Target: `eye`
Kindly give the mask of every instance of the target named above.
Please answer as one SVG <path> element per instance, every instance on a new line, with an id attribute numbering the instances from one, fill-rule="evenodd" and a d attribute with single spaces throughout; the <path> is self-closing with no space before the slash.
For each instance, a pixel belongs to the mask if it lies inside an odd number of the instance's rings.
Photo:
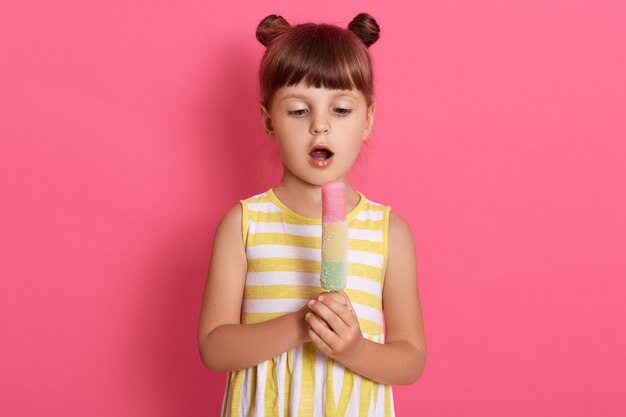
<path id="1" fill-rule="evenodd" d="M 288 114 L 293 116 L 300 117 L 305 115 L 308 110 L 306 109 L 297 109 L 299 110 L 288 111 Z"/>
<path id="2" fill-rule="evenodd" d="M 336 108 L 335 111 L 339 114 L 343 116 L 350 114 L 352 111 L 351 109 L 343 108 Z"/>

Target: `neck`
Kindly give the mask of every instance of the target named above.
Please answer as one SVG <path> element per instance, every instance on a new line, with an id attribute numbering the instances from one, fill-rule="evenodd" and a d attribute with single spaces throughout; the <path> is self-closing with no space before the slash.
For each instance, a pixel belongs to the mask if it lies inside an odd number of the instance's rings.
<path id="1" fill-rule="evenodd" d="M 283 166 L 283 175 L 280 183 L 272 189 L 279 199 L 290 208 L 296 212 L 307 217 L 321 218 L 322 211 L 321 191 L 322 185 L 317 185 L 306 182 L 301 179 L 288 170 L 287 167 Z M 347 175 L 337 180 L 344 182 L 346 189 L 346 203 L 348 212 L 352 210 L 358 203 L 360 198 L 358 194 L 352 187 Z"/>

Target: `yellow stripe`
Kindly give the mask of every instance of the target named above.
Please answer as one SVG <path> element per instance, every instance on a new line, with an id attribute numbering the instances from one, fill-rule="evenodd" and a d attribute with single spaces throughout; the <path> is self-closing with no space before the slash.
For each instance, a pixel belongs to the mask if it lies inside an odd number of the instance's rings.
<path id="1" fill-rule="evenodd" d="M 321 237 L 315 237 L 292 235 L 294 234 L 267 232 L 256 232 L 253 236 L 248 246 L 256 246 L 272 244 L 273 245 L 284 245 L 295 246 L 305 248 L 309 248 L 320 249 L 321 241 Z"/>
<path id="2" fill-rule="evenodd" d="M 370 230 L 377 231 L 381 229 L 383 222 L 382 220 L 363 220 L 353 219 L 349 221 L 349 228 L 364 230 Z"/>
<path id="3" fill-rule="evenodd" d="M 260 258 L 248 260 L 248 272 L 262 272 L 287 271 L 320 274 L 320 261 L 292 258 L 284 258 L 276 257 L 274 258 Z M 382 269 L 368 265 L 351 262 L 348 265 L 348 274 L 371 279 L 377 282 L 381 282 L 381 277 Z"/>
<path id="4" fill-rule="evenodd" d="M 354 383 L 355 376 L 353 371 L 347 368 L 346 367 L 344 374 L 344 378 L 341 392 L 337 409 L 337 416 L 345 416 L 347 408 L 350 398 Z"/>
<path id="5" fill-rule="evenodd" d="M 348 263 L 348 274 L 358 276 L 365 278 L 371 279 L 377 282 L 381 282 L 382 269 L 368 265 L 357 263 Z"/>
<path id="6" fill-rule="evenodd" d="M 370 335 L 378 335 L 383 333 L 383 326 L 378 324 L 378 323 L 365 319 L 361 318 L 358 319 L 361 331 Z"/>
<path id="7" fill-rule="evenodd" d="M 358 304 L 372 308 L 382 312 L 382 300 L 379 296 L 366 292 L 359 290 L 354 290 L 346 287 L 345 291 L 350 300 L 352 304 Z"/>
<path id="8" fill-rule="evenodd" d="M 277 398 L 278 394 L 276 372 L 276 358 L 272 358 L 266 361 L 267 366 L 266 369 L 266 375 L 264 399 L 264 407 L 266 416 L 278 416 L 278 409 Z"/>
<path id="9" fill-rule="evenodd" d="M 272 202 L 270 198 L 265 194 L 264 194 L 257 197 L 252 197 L 245 200 L 251 203 L 270 203 Z"/>
<path id="10" fill-rule="evenodd" d="M 250 400 L 251 398 L 249 414 L 253 414 L 256 407 L 257 406 L 256 401 L 256 394 L 258 374 L 258 369 L 256 366 L 252 368 L 251 377 L 250 376 L 251 381 L 250 386 Z"/>
<path id="11" fill-rule="evenodd" d="M 260 272 L 289 271 L 313 273 L 320 274 L 320 262 L 318 261 L 307 260 L 292 258 L 260 258 L 256 259 L 248 259 L 248 272 Z"/>
<path id="12" fill-rule="evenodd" d="M 318 286 L 307 286 L 285 285 L 264 285 L 260 286 L 246 286 L 244 292 L 245 299 L 285 299 L 298 298 L 307 300 L 316 296 L 323 290 Z"/>
<path id="13" fill-rule="evenodd" d="M 359 403 L 359 417 L 368 417 L 372 398 L 373 385 L 374 385 L 373 381 L 367 378 L 363 377 L 361 379 L 361 387 Z"/>
<path id="14" fill-rule="evenodd" d="M 302 224 L 280 212 L 258 212 L 252 211 L 250 216 L 254 216 L 253 218 L 254 222 L 259 223 L 279 223 L 298 224 Z"/>
<path id="15" fill-rule="evenodd" d="M 332 371 L 334 360 L 328 357 L 327 364 L 327 369 L 325 385 L 326 385 L 325 396 L 325 417 L 331 417 L 336 415 L 335 401 L 334 396 L 334 390 L 333 375 Z"/>
<path id="16" fill-rule="evenodd" d="M 384 260 L 383 264 L 381 284 L 384 284 L 384 278 L 386 274 L 387 267 L 388 261 L 388 239 L 389 227 L 390 207 L 385 207 L 383 222 L 383 260 Z"/>
<path id="17" fill-rule="evenodd" d="M 312 417 L 313 415 L 314 389 L 315 377 L 315 371 L 316 351 L 314 346 L 310 341 L 302 345 L 302 376 L 299 404 L 298 417 Z"/>
<path id="18" fill-rule="evenodd" d="M 257 300 L 258 299 L 300 299 L 307 300 L 318 295 L 321 290 L 319 286 L 272 285 L 262 285 L 260 286 L 246 286 L 244 290 L 244 297 L 247 299 Z M 382 302 L 381 298 L 373 294 L 358 290 L 354 290 L 347 288 L 345 291 L 349 298 L 352 304 L 358 304 L 382 311 Z"/>
<path id="19" fill-rule="evenodd" d="M 232 392 L 232 398 L 230 404 L 230 412 L 231 416 L 239 416 L 239 410 L 243 377 L 244 370 L 234 372 L 234 380 Z"/>
<path id="20" fill-rule="evenodd" d="M 366 206 L 367 206 L 369 210 L 378 211 L 378 210 L 382 210 L 384 206 L 380 204 L 376 203 L 369 201 L 371 202 L 368 202 Z"/>
<path id="21" fill-rule="evenodd" d="M 247 246 L 274 245 L 285 245 L 317 249 L 321 249 L 321 237 L 300 236 L 286 233 L 258 232 L 250 235 Z M 379 254 L 383 254 L 383 247 L 382 242 L 374 242 L 366 240 L 348 238 L 348 246 L 350 250 L 355 250 Z"/>
<path id="22" fill-rule="evenodd" d="M 350 250 L 356 250 L 378 254 L 382 254 L 383 250 L 381 242 L 374 242 L 366 240 L 348 238 L 348 246 Z"/>
<path id="23" fill-rule="evenodd" d="M 363 210 L 374 211 L 382 211 L 384 208 L 384 206 L 380 204 L 377 204 L 369 203 L 364 206 Z"/>

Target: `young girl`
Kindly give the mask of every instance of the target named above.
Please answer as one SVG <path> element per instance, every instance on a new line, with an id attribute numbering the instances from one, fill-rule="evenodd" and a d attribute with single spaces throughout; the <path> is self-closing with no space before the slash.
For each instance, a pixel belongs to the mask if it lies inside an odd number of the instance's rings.
<path id="1" fill-rule="evenodd" d="M 267 47 L 260 66 L 261 116 L 267 136 L 278 145 L 283 163 L 283 177 L 276 187 L 241 201 L 226 214 L 217 227 L 204 296 L 198 334 L 201 357 L 209 369 L 229 372 L 221 416 L 394 416 L 392 384 L 411 384 L 419 378 L 425 366 L 426 346 L 418 293 L 414 240 L 407 223 L 387 206 L 371 201 L 350 186 L 348 174 L 372 128 L 374 118 L 373 77 L 368 47 L 379 38 L 379 26 L 371 16 L 361 13 L 344 29 L 333 25 L 308 23 L 291 26 L 281 16 L 269 15 L 257 27 L 257 39 Z M 345 183 L 348 227 L 348 277 L 345 291 L 325 292 L 320 288 L 321 230 L 321 186 L 332 179 Z"/>

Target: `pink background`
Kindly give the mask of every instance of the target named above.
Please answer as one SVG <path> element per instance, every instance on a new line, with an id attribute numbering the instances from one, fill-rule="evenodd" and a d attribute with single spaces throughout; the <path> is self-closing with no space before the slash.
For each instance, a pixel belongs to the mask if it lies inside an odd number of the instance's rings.
<path id="1" fill-rule="evenodd" d="M 263 48 L 254 37 L 255 26 L 266 14 L 280 13 L 293 23 L 312 21 L 346 24 L 360 11 L 369 11 L 380 23 L 383 37 L 371 49 L 376 67 L 378 110 L 372 141 L 352 174 L 355 186 L 371 199 L 391 205 L 412 226 L 417 246 L 419 280 L 429 352 L 425 373 L 415 385 L 396 388 L 396 408 L 399 416 L 624 416 L 626 409 L 623 385 L 626 374 L 626 219 L 626 7 L 622 1 L 460 1 L 414 2 L 374 1 L 256 2 L 144 1 L 125 2 L 6 2 L 0 15 L 0 240 L 0 416 L 215 416 L 220 408 L 225 375 L 204 369 L 196 346 L 196 327 L 215 226 L 225 211 L 239 200 L 266 190 L 278 180 L 277 154 L 263 134 L 258 111 L 256 73 Z"/>

